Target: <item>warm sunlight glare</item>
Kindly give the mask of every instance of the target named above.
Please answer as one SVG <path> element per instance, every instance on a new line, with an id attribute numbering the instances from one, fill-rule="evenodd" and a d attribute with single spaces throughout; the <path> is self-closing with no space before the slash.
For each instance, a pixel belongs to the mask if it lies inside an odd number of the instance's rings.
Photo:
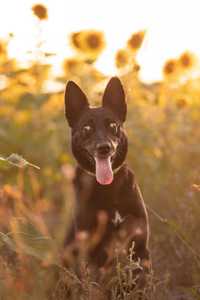
<path id="1" fill-rule="evenodd" d="M 114 67 L 114 54 L 117 49 L 122 48 L 132 32 L 145 29 L 147 30 L 145 41 L 139 54 L 138 60 L 141 65 L 141 73 L 142 79 L 149 81 L 156 80 L 161 77 L 161 67 L 168 58 L 180 55 L 183 51 L 188 50 L 194 51 L 198 55 L 200 52 L 199 36 L 198 31 L 200 27 L 199 8 L 199 1 L 195 0 L 188 0 L 162 1 L 156 0 L 148 1 L 142 0 L 134 1 L 130 0 L 118 1 L 113 0 L 107 1 L 75 0 L 71 1 L 61 0 L 56 1 L 52 0 L 41 1 L 23 0 L 16 1 L 8 0 L 1 3 L 0 16 L 0 37 L 5 37 L 8 33 L 13 32 L 15 37 L 10 46 L 10 54 L 16 57 L 22 61 L 26 59 L 26 52 L 31 50 L 35 46 L 35 42 L 37 33 L 35 25 L 37 21 L 33 16 L 31 9 L 32 5 L 36 3 L 43 3 L 48 9 L 48 20 L 43 25 L 43 37 L 45 40 L 45 49 L 48 51 L 58 53 L 54 61 L 54 68 L 58 70 L 61 62 L 65 56 L 70 54 L 67 37 L 70 32 L 86 29 L 96 29 L 105 31 L 107 43 L 107 48 L 97 63 L 99 69 L 108 74 L 114 74 L 116 71 Z"/>

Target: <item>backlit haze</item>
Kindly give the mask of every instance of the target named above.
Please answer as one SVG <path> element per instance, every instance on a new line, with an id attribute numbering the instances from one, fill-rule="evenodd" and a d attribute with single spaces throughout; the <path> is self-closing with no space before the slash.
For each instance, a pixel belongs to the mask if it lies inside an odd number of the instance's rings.
<path id="1" fill-rule="evenodd" d="M 92 29 L 103 30 L 105 34 L 107 43 L 106 49 L 100 58 L 97 63 L 98 68 L 107 74 L 112 75 L 116 73 L 114 65 L 114 55 L 117 49 L 124 47 L 127 40 L 133 32 L 146 29 L 147 31 L 146 37 L 138 56 L 138 60 L 141 66 L 141 78 L 146 81 L 151 81 L 160 79 L 162 72 L 162 66 L 167 59 L 181 55 L 179 54 L 186 50 L 194 51 L 198 56 L 200 52 L 199 31 L 200 26 L 199 7 L 200 3 L 196 0 L 170 0 L 166 1 L 152 0 L 151 1 L 143 0 L 134 1 L 128 0 L 121 1 L 111 0 L 107 1 L 75 0 L 72 1 L 60 0 L 33 1 L 29 0 L 8 0 L 1 2 L 0 11 L 0 37 L 4 37 L 10 32 L 14 33 L 14 38 L 10 46 L 10 55 L 16 57 L 22 61 L 26 60 L 26 52 L 34 48 L 37 36 L 36 24 L 37 20 L 33 15 L 31 9 L 32 5 L 38 3 L 44 4 L 48 10 L 48 20 L 43 22 L 43 37 L 45 40 L 45 49 L 50 52 L 54 52 L 58 55 L 53 59 L 54 69 L 58 70 L 63 59 L 72 52 L 68 44 L 68 35 L 72 32 L 87 29 Z"/>

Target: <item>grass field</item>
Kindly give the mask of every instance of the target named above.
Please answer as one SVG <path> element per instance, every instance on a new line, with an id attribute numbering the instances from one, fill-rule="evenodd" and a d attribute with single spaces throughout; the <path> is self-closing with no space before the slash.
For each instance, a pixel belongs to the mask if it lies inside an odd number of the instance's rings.
<path id="1" fill-rule="evenodd" d="M 74 56 L 66 59 L 63 63 L 63 73 L 56 77 L 52 74 L 49 54 L 41 51 L 40 46 L 36 49 L 37 56 L 28 62 L 26 67 L 22 67 L 16 59 L 10 59 L 7 49 L 10 39 L 0 41 L 0 70 L 1 74 L 0 97 L 0 272 L 0 299 L 32 300 L 55 299 L 69 299 L 66 295 L 66 284 L 73 288 L 72 299 L 106 299 L 104 294 L 107 289 L 112 292 L 112 300 L 121 300 L 138 299 L 138 294 L 128 295 L 125 288 L 121 285 L 120 296 L 116 295 L 116 285 L 123 279 L 128 287 L 131 279 L 125 270 L 135 267 L 136 262 L 132 262 L 127 258 L 119 259 L 116 254 L 116 268 L 97 279 L 94 272 L 83 263 L 85 257 L 84 242 L 80 246 L 82 253 L 76 262 L 72 261 L 72 268 L 75 262 L 79 269 L 79 277 L 70 269 L 64 269 L 61 263 L 63 253 L 62 246 L 66 230 L 72 219 L 74 202 L 72 182 L 75 163 L 70 151 L 70 134 L 64 116 L 64 99 L 63 92 L 67 80 L 75 80 L 87 94 L 92 104 L 100 103 L 103 90 L 109 78 L 96 69 L 95 62 L 105 47 L 103 33 L 98 32 L 82 31 L 71 36 L 71 42 L 74 49 Z M 200 299 L 200 153 L 200 77 L 196 75 L 199 67 L 197 60 L 192 53 L 187 52 L 175 59 L 171 59 L 164 65 L 162 81 L 144 85 L 140 80 L 137 54 L 142 44 L 144 32 L 140 32 L 133 35 L 125 48 L 116 54 L 117 72 L 123 83 L 127 95 L 128 111 L 128 119 L 126 125 L 129 141 L 128 161 L 135 173 L 142 190 L 149 214 L 151 231 L 150 246 L 153 264 L 153 273 L 149 277 L 145 293 L 148 299 L 179 300 Z M 15 152 L 28 162 L 15 155 L 9 156 Z"/>

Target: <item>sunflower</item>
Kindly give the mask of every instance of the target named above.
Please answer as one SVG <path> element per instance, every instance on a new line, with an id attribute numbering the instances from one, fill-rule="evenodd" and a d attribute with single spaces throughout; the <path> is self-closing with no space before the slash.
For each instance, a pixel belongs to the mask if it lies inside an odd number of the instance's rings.
<path id="1" fill-rule="evenodd" d="M 86 42 L 87 46 L 91 49 L 96 49 L 94 50 L 101 48 L 103 44 L 103 37 L 102 33 L 93 32 L 89 32 L 86 36 Z"/>
<path id="2" fill-rule="evenodd" d="M 47 9 L 44 5 L 40 4 L 36 4 L 32 6 L 32 10 L 34 15 L 39 19 L 42 20 L 46 20 L 48 17 Z"/>
<path id="3" fill-rule="evenodd" d="M 130 53 L 125 49 L 119 49 L 116 54 L 115 57 L 115 64 L 117 68 L 123 68 L 127 66 L 130 62 Z"/>
<path id="4" fill-rule="evenodd" d="M 177 61 L 175 59 L 171 59 L 169 60 L 165 63 L 165 64 L 163 68 L 163 74 L 166 76 L 170 76 L 175 74 L 177 70 Z"/>
<path id="5" fill-rule="evenodd" d="M 74 49 L 79 51 L 79 53 L 80 53 L 91 59 L 96 59 L 103 50 L 104 50 L 105 46 L 105 40 L 103 32 L 98 31 L 94 30 L 85 30 L 83 31 L 77 32 L 72 34 L 70 40 L 71 40 L 71 44 Z"/>
<path id="6" fill-rule="evenodd" d="M 130 38 L 127 42 L 127 47 L 128 45 L 129 50 L 133 51 L 137 51 L 141 46 L 143 42 L 144 38 L 146 32 L 144 31 L 139 31 L 139 32 L 132 34 L 132 36 Z"/>
<path id="7" fill-rule="evenodd" d="M 194 54 L 190 52 L 187 51 L 183 53 L 182 54 L 179 58 L 179 63 L 181 68 L 186 70 L 187 69 L 191 69 L 196 63 L 196 58 Z"/>
<path id="8" fill-rule="evenodd" d="M 4 46 L 1 42 L 0 44 L 0 54 L 1 56 L 4 52 Z"/>
<path id="9" fill-rule="evenodd" d="M 8 43 L 6 41 L 2 40 L 0 40 L 0 73 L 6 73 L 7 71 L 7 66 L 10 64 L 8 56 L 7 45 Z"/>
<path id="10" fill-rule="evenodd" d="M 0 41 L 0 56 L 5 56 L 5 55 L 7 52 L 7 45 L 5 41 L 1 40 Z"/>

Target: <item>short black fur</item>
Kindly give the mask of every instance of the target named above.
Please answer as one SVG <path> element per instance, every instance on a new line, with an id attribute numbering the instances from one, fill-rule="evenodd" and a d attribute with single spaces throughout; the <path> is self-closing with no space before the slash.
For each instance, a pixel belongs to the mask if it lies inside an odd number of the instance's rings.
<path id="1" fill-rule="evenodd" d="M 148 217 L 142 196 L 137 183 L 136 183 L 134 175 L 125 162 L 128 145 L 127 137 L 124 130 L 123 125 L 126 118 L 126 104 L 124 91 L 121 83 L 119 79 L 114 76 L 109 82 L 104 93 L 102 107 L 95 108 L 89 107 L 87 98 L 75 83 L 69 82 L 67 86 L 65 95 L 66 113 L 66 117 L 72 130 L 72 151 L 78 163 L 74 184 L 76 195 L 77 206 L 75 224 L 76 222 L 76 228 L 72 225 L 66 237 L 65 246 L 67 246 L 75 240 L 77 232 L 82 231 L 92 233 L 97 229 L 99 215 L 103 213 L 107 220 L 106 229 L 101 239 L 95 247 L 90 250 L 90 259 L 92 263 L 99 267 L 107 265 L 112 259 L 110 256 L 109 248 L 118 235 L 125 230 L 124 241 L 128 252 L 133 240 L 135 243 L 135 258 L 140 260 L 145 269 L 150 269 L 150 260 L 148 247 L 149 233 Z M 108 185 L 102 185 L 98 183 L 95 177 L 95 155 L 102 155 L 106 157 L 110 155 L 114 174 L 114 180 Z M 121 224 L 116 225 L 113 221 L 118 213 L 121 219 Z M 100 147 L 101 153 L 98 152 Z"/>

